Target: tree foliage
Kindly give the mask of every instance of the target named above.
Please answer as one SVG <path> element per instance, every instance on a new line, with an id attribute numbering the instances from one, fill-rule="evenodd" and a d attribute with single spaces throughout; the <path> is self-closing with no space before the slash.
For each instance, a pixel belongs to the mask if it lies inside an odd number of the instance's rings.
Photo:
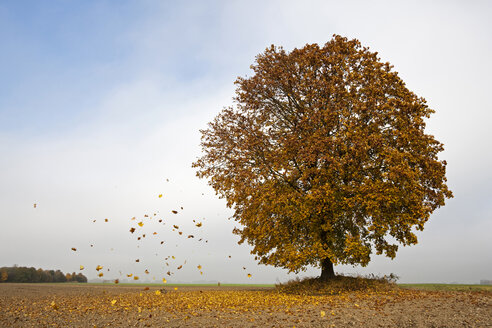
<path id="1" fill-rule="evenodd" d="M 256 57 L 251 77 L 239 77 L 236 81 L 235 105 L 225 109 L 201 132 L 203 156 L 193 163 L 199 177 L 209 178 L 209 183 L 234 211 L 234 219 L 243 226 L 233 231 L 241 237 L 240 243 L 245 241 L 253 246 L 252 252 L 261 263 L 282 267 L 297 272 L 309 265 L 324 267 L 323 261 L 329 264 L 368 264 L 373 250 L 394 259 L 399 245 L 417 244 L 416 230 L 421 230 L 433 211 L 453 195 L 446 185 L 445 168 L 447 162 L 437 159 L 444 146 L 431 135 L 425 133 L 425 121 L 434 111 L 427 106 L 426 101 L 409 90 L 389 63 L 382 63 L 376 54 L 356 41 L 336 35 L 322 47 L 312 43 L 287 53 L 283 48 L 272 46 Z"/>

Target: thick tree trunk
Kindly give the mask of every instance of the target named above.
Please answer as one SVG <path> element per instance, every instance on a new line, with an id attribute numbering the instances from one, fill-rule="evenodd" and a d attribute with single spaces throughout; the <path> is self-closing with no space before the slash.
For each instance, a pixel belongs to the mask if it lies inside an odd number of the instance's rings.
<path id="1" fill-rule="evenodd" d="M 324 280 L 324 281 L 335 278 L 334 267 L 332 262 L 328 258 L 324 258 L 326 259 L 321 260 L 321 275 L 319 278 L 320 280 Z"/>

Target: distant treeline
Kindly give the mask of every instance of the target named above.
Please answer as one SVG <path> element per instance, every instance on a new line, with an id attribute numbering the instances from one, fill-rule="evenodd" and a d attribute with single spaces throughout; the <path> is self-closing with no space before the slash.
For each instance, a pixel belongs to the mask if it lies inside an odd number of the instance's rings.
<path id="1" fill-rule="evenodd" d="M 59 270 L 44 270 L 40 268 L 36 270 L 33 266 L 32 268 L 15 266 L 13 267 L 0 267 L 0 282 L 31 283 L 60 282 L 76 282 L 87 283 L 87 277 L 80 273 L 76 274 L 75 272 L 65 274 Z"/>

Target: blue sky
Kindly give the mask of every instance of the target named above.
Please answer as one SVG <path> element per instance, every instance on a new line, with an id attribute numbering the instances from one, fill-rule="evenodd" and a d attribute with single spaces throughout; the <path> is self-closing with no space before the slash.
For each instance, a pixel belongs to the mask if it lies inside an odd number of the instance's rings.
<path id="1" fill-rule="evenodd" d="M 492 136 L 489 126 L 492 110 L 489 99 L 492 48 L 490 15 L 491 5 L 485 1 L 457 2 L 447 1 L 410 3 L 351 1 L 341 3 L 336 1 L 182 1 L 1 1 L 0 9 L 0 243 L 0 265 L 25 265 L 74 271 L 81 264 L 91 268 L 103 263 L 121 272 L 144 270 L 132 262 L 138 256 L 153 273 L 163 271 L 161 257 L 172 252 L 181 259 L 199 263 L 208 270 L 205 277 L 186 267 L 173 279 L 187 281 L 203 279 L 244 282 L 270 282 L 292 278 L 282 270 L 256 265 L 247 246 L 236 246 L 237 238 L 230 233 L 234 224 L 226 219 L 232 214 L 205 183 L 196 178 L 190 166 L 199 154 L 199 131 L 225 106 L 232 105 L 235 77 L 247 75 L 256 55 L 273 43 L 289 50 L 310 43 L 325 43 L 335 33 L 359 40 L 392 64 L 410 89 L 426 99 L 436 112 L 428 122 L 428 131 L 444 143 L 446 150 L 441 157 L 447 160 L 449 185 L 456 197 L 435 213 L 419 237 L 420 245 L 401 249 L 394 262 L 377 256 L 367 268 L 339 267 L 342 272 L 397 274 L 406 282 L 458 281 L 469 282 L 492 278 L 492 242 L 489 237 L 492 226 L 492 208 L 489 191 L 492 179 L 489 168 L 492 158 L 487 145 Z M 153 226 L 173 247 L 164 249 L 152 242 L 137 244 L 128 231 L 131 217 L 158 211 L 166 220 L 174 220 L 193 232 L 192 218 L 205 218 L 202 234 L 210 240 L 206 245 L 181 241 L 165 227 Z M 169 217 L 170 209 L 185 207 L 177 217 Z M 254 274 L 252 279 L 244 278 L 243 264 Z M 317 269 L 309 269 L 305 275 L 317 275 Z M 94 278 L 95 270 L 83 272 Z M 107 216 L 110 224 L 99 224 Z M 70 251 L 71 246 L 80 249 L 75 253 Z"/>

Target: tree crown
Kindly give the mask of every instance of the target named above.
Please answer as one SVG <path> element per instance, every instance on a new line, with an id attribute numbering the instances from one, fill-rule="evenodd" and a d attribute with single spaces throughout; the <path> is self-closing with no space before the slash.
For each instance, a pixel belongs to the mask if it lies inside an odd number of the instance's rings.
<path id="1" fill-rule="evenodd" d="M 243 226 L 233 231 L 253 247 L 252 252 L 261 263 L 283 267 L 296 272 L 310 265 L 318 266 L 324 258 L 334 263 L 368 265 L 372 251 L 394 258 L 399 244 L 409 245 L 418 243 L 415 230 L 422 230 L 431 213 L 453 195 L 445 183 L 445 161 L 439 161 L 437 154 L 443 150 L 443 145 L 425 132 L 425 119 L 433 112 L 424 101 L 408 89 L 389 63 L 382 63 L 376 54 L 356 41 L 336 35 L 322 47 L 312 43 L 288 53 L 280 47 L 272 46 L 256 57 L 252 77 L 237 78 L 235 105 L 225 109 L 201 132 L 203 156 L 193 163 L 199 177 L 209 178 L 209 183 L 234 211 L 234 219 Z"/>

